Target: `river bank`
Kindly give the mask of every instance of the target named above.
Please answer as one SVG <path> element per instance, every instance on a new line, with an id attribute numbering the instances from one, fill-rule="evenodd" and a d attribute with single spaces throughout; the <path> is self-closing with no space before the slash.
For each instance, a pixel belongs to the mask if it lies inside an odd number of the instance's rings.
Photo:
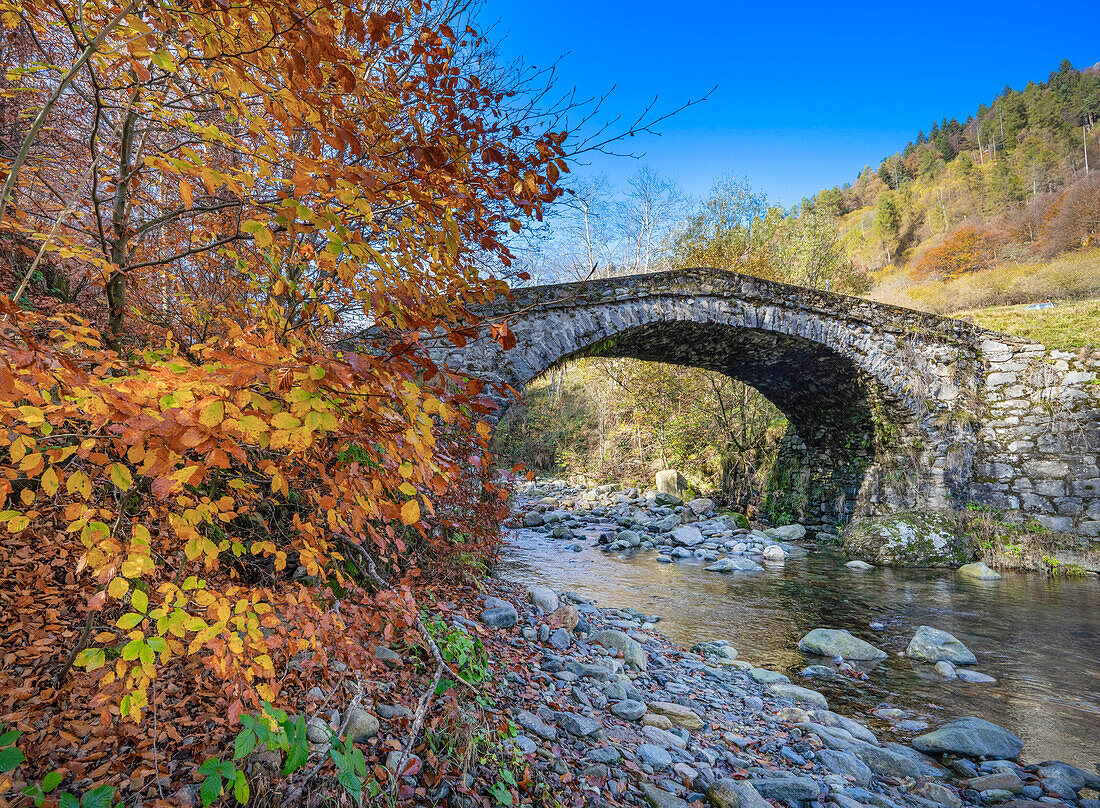
<path id="1" fill-rule="evenodd" d="M 490 644 L 500 641 L 537 659 L 523 691 L 512 691 L 508 705 L 521 733 L 515 744 L 555 775 L 604 798 L 627 803 L 644 798 L 654 805 L 681 805 L 676 800 L 703 800 L 715 805 L 760 805 L 746 789 L 714 784 L 728 779 L 757 781 L 754 792 L 789 805 L 892 805 L 1033 804 L 1098 805 L 1090 788 L 1100 784 L 1095 773 L 1031 763 L 974 759 L 975 748 L 943 755 L 923 755 L 910 744 L 931 748 L 923 730 L 910 743 L 880 742 L 881 734 L 829 710 L 825 695 L 791 683 L 787 674 L 748 664 L 723 639 L 685 651 L 658 632 L 660 616 L 633 609 L 600 608 L 581 595 L 494 581 L 490 590 L 509 604 L 489 600 L 488 622 L 496 619 L 493 607 L 516 615 L 513 627 L 494 629 Z M 536 488 L 520 494 L 518 522 L 545 521 L 555 510 L 538 495 L 548 493 Z M 550 517 L 549 526 L 536 525 L 569 556 L 589 538 Z M 1005 743 L 995 754 L 992 748 L 979 749 L 995 757 L 1018 757 L 1022 743 L 1012 734 L 994 727 L 987 732 Z M 798 555 L 790 541 L 765 546 L 784 546 L 787 558 Z M 755 545 L 746 541 L 745 560 L 754 561 Z M 578 623 L 572 632 L 565 629 L 575 609 Z M 562 713 L 577 713 L 590 721 L 577 721 Z M 1057 774 L 1075 781 L 1067 789 Z M 654 731 L 673 732 L 678 740 Z M 588 503 L 599 503 L 600 491 Z M 858 667 L 846 675 L 861 676 Z M 943 716 L 935 728 L 954 716 Z"/>

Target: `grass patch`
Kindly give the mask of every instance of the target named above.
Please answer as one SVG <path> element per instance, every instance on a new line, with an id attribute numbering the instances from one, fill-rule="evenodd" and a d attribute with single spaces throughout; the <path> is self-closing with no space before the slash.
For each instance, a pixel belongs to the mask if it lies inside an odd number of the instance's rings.
<path id="1" fill-rule="evenodd" d="M 971 321 L 985 328 L 1043 343 L 1046 347 L 1067 349 L 1100 346 L 1100 298 L 1086 301 L 1060 303 L 1054 309 L 1028 310 L 1025 305 L 995 307 L 955 312 L 952 316 Z"/>
<path id="2" fill-rule="evenodd" d="M 868 297 L 878 301 L 941 314 L 959 311 L 1026 304 L 1048 300 L 1057 301 L 1080 301 L 1100 297 L 1100 248 L 1081 252 L 1068 253 L 1051 260 L 1020 264 L 1005 263 L 984 271 L 974 272 L 949 280 L 934 278 L 915 278 L 908 268 L 890 267 L 876 278 L 876 285 Z"/>

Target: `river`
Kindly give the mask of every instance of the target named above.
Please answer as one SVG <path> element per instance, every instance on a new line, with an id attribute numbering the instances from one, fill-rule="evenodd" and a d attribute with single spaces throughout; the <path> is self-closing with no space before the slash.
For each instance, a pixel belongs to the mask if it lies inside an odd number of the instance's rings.
<path id="1" fill-rule="evenodd" d="M 494 574 L 521 583 L 538 583 L 593 599 L 603 606 L 631 607 L 663 618 L 657 629 L 685 647 L 703 640 L 727 639 L 747 662 L 789 674 L 792 681 L 824 692 L 832 707 L 875 726 L 886 738 L 902 741 L 912 737 L 870 712 L 884 706 L 902 708 L 907 717 L 936 725 L 961 715 L 976 715 L 1015 731 L 1025 742 L 1023 760 L 1063 760 L 1093 771 L 1100 758 L 1100 583 L 1095 579 L 1052 579 L 1036 574 L 1008 573 L 998 582 L 964 580 L 950 571 L 878 568 L 861 573 L 846 569 L 840 556 L 828 548 L 814 549 L 808 557 L 755 573 L 717 574 L 692 561 L 658 564 L 655 552 L 609 553 L 587 546 L 578 554 L 565 549 L 565 542 L 525 529 L 507 531 L 505 550 Z M 810 661 L 797 650 L 798 639 L 816 627 L 843 628 L 889 652 L 890 658 L 872 670 L 867 681 L 804 679 L 798 674 Z M 907 660 L 897 656 L 921 624 L 952 632 L 978 656 L 976 669 L 997 678 L 996 684 L 968 684 L 921 677 Z"/>

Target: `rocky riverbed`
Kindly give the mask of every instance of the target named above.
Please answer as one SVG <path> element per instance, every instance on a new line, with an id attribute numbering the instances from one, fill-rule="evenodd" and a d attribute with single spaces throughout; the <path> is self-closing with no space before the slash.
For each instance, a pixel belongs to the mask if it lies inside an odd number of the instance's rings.
<path id="1" fill-rule="evenodd" d="M 815 689 L 791 683 L 788 675 L 743 662 L 735 648 L 720 638 L 684 650 L 659 634 L 660 616 L 623 608 L 603 608 L 576 594 L 497 581 L 470 630 L 490 631 L 490 641 L 532 661 L 530 670 L 506 672 L 504 685 L 512 719 L 521 733 L 512 741 L 519 752 L 585 796 L 584 804 L 640 804 L 682 806 L 695 802 L 717 806 L 859 806 L 1004 805 L 1010 808 L 1051 805 L 1099 808 L 1100 774 L 1057 762 L 1019 762 L 1023 744 L 1012 732 L 973 716 L 946 720 L 905 744 L 884 740 L 866 726 L 829 709 L 828 699 Z M 559 534 L 565 553 L 571 543 L 589 542 L 579 530 L 578 514 L 616 525 L 595 540 L 610 548 L 650 546 L 673 562 L 685 552 L 712 565 L 727 560 L 773 565 L 798 553 L 796 531 L 755 532 L 734 517 L 716 515 L 705 501 L 681 505 L 639 492 L 549 490 L 532 485 L 520 489 L 518 519 L 531 528 Z M 885 653 L 843 631 L 825 629 L 802 638 L 808 652 L 820 656 L 823 676 L 858 676 Z M 966 671 L 973 655 L 952 635 L 927 627 L 915 635 L 906 652 Z M 713 570 L 715 575 L 752 573 L 732 571 Z"/>

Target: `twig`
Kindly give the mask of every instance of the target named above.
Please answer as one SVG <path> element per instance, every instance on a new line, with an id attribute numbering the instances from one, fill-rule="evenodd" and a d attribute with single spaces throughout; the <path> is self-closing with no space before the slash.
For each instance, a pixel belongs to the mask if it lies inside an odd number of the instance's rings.
<path id="1" fill-rule="evenodd" d="M 444 669 L 472 690 L 478 690 L 449 667 L 443 658 L 437 644 L 418 614 L 415 618 L 415 623 L 428 646 L 437 664 L 433 682 L 420 698 L 414 716 L 408 739 L 393 770 L 393 778 L 390 788 L 395 796 L 402 775 L 414 748 L 425 718 L 427 710 L 442 678 Z M 393 589 L 378 572 L 373 559 L 360 545 L 345 541 L 346 546 L 355 548 L 366 562 L 369 576 L 375 584 L 385 589 Z"/>

